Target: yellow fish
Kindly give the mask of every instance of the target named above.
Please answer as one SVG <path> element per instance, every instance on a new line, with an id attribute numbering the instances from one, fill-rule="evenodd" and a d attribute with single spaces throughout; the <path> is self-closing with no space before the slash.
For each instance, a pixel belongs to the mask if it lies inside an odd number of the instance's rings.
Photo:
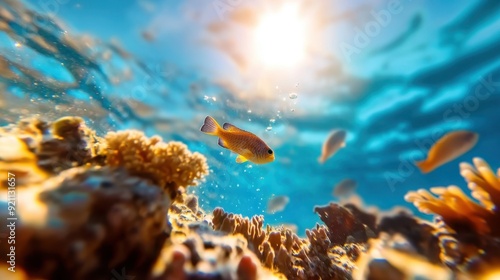
<path id="1" fill-rule="evenodd" d="M 448 162 L 460 156 L 470 150 L 477 142 L 479 137 L 477 133 L 466 131 L 457 131 L 448 133 L 440 139 L 430 148 L 427 159 L 415 163 L 423 173 L 427 173 Z"/>
<path id="2" fill-rule="evenodd" d="M 222 147 L 228 149 L 237 154 L 236 163 L 242 163 L 247 161 L 247 160 L 257 164 L 265 164 L 274 161 L 275 157 L 273 151 L 265 142 L 255 135 L 244 130 L 240 129 L 233 125 L 225 122 L 222 127 L 218 124 L 214 118 L 207 116 L 201 129 L 201 131 L 207 134 L 217 136 L 219 137 L 218 144 Z"/>

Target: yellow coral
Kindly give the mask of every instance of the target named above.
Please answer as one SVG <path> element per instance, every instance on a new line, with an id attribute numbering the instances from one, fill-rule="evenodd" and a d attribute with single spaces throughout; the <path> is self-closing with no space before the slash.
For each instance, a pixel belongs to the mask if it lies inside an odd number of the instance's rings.
<path id="1" fill-rule="evenodd" d="M 474 166 L 463 162 L 460 166 L 461 174 L 466 180 L 473 198 L 478 199 L 478 203 L 469 198 L 458 186 L 440 187 L 431 188 L 431 192 L 439 196 L 435 197 L 427 191 L 422 189 L 415 192 L 410 192 L 404 197 L 408 202 L 412 202 L 421 212 L 428 213 L 433 213 L 441 216 L 447 225 L 456 230 L 455 226 L 471 226 L 476 233 L 484 235 L 493 233 L 494 222 L 498 215 L 495 211 L 495 205 L 500 207 L 500 178 L 494 173 L 486 162 L 479 158 L 473 158 Z"/>
<path id="2" fill-rule="evenodd" d="M 110 166 L 123 166 L 133 175 L 150 179 L 155 183 L 167 189 L 173 196 L 178 187 L 196 186 L 208 173 L 208 168 L 205 157 L 197 152 L 191 153 L 188 149 L 186 145 L 180 142 L 174 142 L 164 143 L 159 136 L 148 138 L 140 131 L 132 130 L 113 132 L 108 133 L 105 137 L 108 147 L 106 160 L 106 164 Z"/>

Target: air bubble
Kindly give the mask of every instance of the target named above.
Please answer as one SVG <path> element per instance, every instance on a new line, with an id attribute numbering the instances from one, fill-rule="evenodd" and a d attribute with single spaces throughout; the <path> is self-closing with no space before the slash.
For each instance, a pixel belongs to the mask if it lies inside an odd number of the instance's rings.
<path id="1" fill-rule="evenodd" d="M 289 94 L 289 98 L 292 99 L 296 99 L 298 96 L 298 94 L 294 92 L 293 92 Z"/>

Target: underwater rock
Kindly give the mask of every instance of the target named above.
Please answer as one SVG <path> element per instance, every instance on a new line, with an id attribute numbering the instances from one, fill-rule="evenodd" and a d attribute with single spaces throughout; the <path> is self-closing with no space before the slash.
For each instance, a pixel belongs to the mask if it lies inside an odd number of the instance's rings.
<path id="1" fill-rule="evenodd" d="M 369 237 L 375 237 L 376 227 L 376 217 L 361 211 L 355 205 L 349 204 L 342 206 L 331 202 L 329 205 L 322 207 L 315 207 L 314 210 L 320 217 L 327 227 L 327 234 L 331 243 L 335 245 L 341 245 L 345 243 L 366 242 Z"/>
<path id="2" fill-rule="evenodd" d="M 0 146 L 0 154 L 9 156 L 0 156 L 0 170 L 8 170 L 11 172 L 15 172 L 21 176 L 18 177 L 30 178 L 29 183 L 38 182 L 50 176 L 47 173 L 53 174 L 72 167 L 81 166 L 92 161 L 103 150 L 102 141 L 92 130 L 87 127 L 82 119 L 78 117 L 64 117 L 50 123 L 37 119 L 26 119 L 22 120 L 17 124 L 4 127 L 0 129 L 0 141 L 5 144 Z M 16 154 L 16 158 L 12 157 Z"/>
<path id="3" fill-rule="evenodd" d="M 437 230 L 435 226 L 427 222 L 412 216 L 404 212 L 401 212 L 395 215 L 382 218 L 378 226 L 378 231 L 386 233 L 392 236 L 398 234 L 405 238 L 414 249 L 414 252 L 424 257 L 432 263 L 439 263 L 441 260 L 440 255 L 441 251 L 439 238 L 436 234 Z"/>
<path id="4" fill-rule="evenodd" d="M 474 166 L 467 163 L 460 164 L 460 172 L 467 182 L 472 196 L 477 202 L 470 198 L 457 186 L 431 188 L 431 192 L 439 196 L 436 198 L 427 191 L 422 189 L 415 192 L 410 192 L 404 197 L 407 201 L 411 202 L 422 212 L 439 216 L 444 226 L 449 233 L 447 238 L 441 239 L 448 243 L 441 246 L 456 255 L 451 258 L 461 261 L 458 265 L 463 265 L 466 270 L 472 273 L 482 273 L 491 268 L 497 267 L 500 263 L 500 223 L 497 223 L 500 219 L 500 170 L 495 174 L 487 163 L 479 158 L 473 158 Z M 450 246 L 457 247 L 450 251 Z"/>
<path id="5" fill-rule="evenodd" d="M 124 169 L 105 167 L 86 168 L 82 167 L 68 170 L 60 175 L 64 177 L 61 183 L 52 189 L 40 192 L 36 198 L 41 203 L 46 205 L 50 214 L 43 225 L 34 225 L 25 221 L 22 214 L 19 218 L 19 223 L 16 229 L 16 264 L 27 271 L 29 277 L 47 279 L 64 279 L 69 276 L 73 279 L 109 279 L 112 270 L 126 267 L 128 272 L 146 276 L 169 232 L 167 211 L 170 205 L 170 199 L 157 187 L 140 178 L 130 176 Z M 3 255 L 1 260 L 6 261 Z"/>
<path id="6" fill-rule="evenodd" d="M 126 168 L 130 174 L 151 180 L 155 184 L 161 187 L 173 198 L 176 196 L 178 187 L 196 186 L 208 173 L 208 168 L 205 157 L 199 153 L 192 153 L 188 150 L 186 145 L 180 142 L 174 142 L 164 143 L 158 135 L 148 139 L 142 132 L 134 130 L 114 132 L 108 133 L 105 137 L 107 144 L 106 166 L 122 166 Z"/>

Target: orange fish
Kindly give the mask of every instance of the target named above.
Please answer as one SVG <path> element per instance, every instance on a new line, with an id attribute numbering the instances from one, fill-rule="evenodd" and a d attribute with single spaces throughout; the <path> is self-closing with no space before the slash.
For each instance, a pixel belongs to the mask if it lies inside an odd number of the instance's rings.
<path id="1" fill-rule="evenodd" d="M 415 163 L 422 173 L 427 173 L 432 171 L 438 167 L 460 156 L 470 150 L 477 142 L 479 137 L 477 133 L 466 131 L 457 131 L 448 133 L 441 138 L 430 148 L 427 159 Z"/>
<path id="2" fill-rule="evenodd" d="M 228 149 L 237 154 L 236 163 L 242 163 L 247 161 L 247 160 L 257 164 L 265 164 L 274 161 L 275 157 L 273 151 L 265 142 L 255 135 L 249 132 L 240 129 L 233 125 L 225 122 L 222 127 L 218 124 L 214 118 L 207 116 L 201 129 L 201 131 L 207 134 L 217 136 L 219 137 L 218 144 L 222 147 Z"/>

